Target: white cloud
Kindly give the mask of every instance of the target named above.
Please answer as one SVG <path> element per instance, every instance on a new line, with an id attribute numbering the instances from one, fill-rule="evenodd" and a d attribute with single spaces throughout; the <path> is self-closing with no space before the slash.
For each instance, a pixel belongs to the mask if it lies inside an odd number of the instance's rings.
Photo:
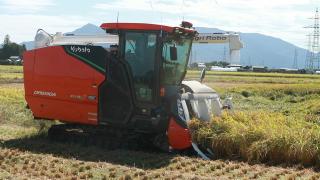
<path id="1" fill-rule="evenodd" d="M 265 34 L 275 36 L 291 42 L 301 47 L 305 46 L 304 41 L 307 30 L 302 27 L 313 22 L 306 19 L 313 15 L 314 8 L 319 2 L 319 0 L 270 0 L 266 1 L 248 0 L 230 0 L 226 1 L 218 0 L 179 0 L 175 1 L 157 0 L 137 0 L 133 1 L 127 0 L 122 0 L 105 3 L 99 3 L 93 6 L 94 8 L 105 11 L 110 10 L 117 10 L 121 12 L 127 11 L 138 14 L 143 12 L 155 16 L 165 16 L 163 17 L 169 21 L 163 21 L 172 23 L 172 20 L 180 19 L 184 16 L 186 20 L 190 20 L 196 26 L 205 26 L 218 28 L 233 31 L 264 33 Z M 131 19 L 129 17 L 121 18 L 124 19 Z"/>
<path id="2" fill-rule="evenodd" d="M 0 15 L 0 19 L 5 19 L 5 21 L 0 21 L 0 25 L 1 29 L 0 34 L 0 40 L 3 39 L 6 34 L 8 34 L 11 36 L 11 40 L 15 42 L 20 42 L 33 40 L 33 38 L 37 30 L 37 29 L 41 28 L 52 34 L 58 32 L 69 32 L 86 24 L 90 21 L 84 17 L 74 16 L 49 16 L 43 15 L 23 14 L 20 15 Z"/>
<path id="3" fill-rule="evenodd" d="M 53 6 L 54 4 L 52 0 L 34 0 L 30 1 L 24 0 L 3 0 L 3 8 L 11 12 L 17 13 L 18 12 L 36 12 L 44 9 L 49 6 Z"/>
<path id="4" fill-rule="evenodd" d="M 66 4 L 52 0 L 0 0 L 0 17 L 3 21 L 0 21 L 0 41 L 5 34 L 11 34 L 13 39 L 18 42 L 32 39 L 37 28 L 46 28 L 49 32 L 64 31 L 70 31 L 90 22 L 100 23 L 115 20 L 118 10 L 120 13 L 119 21 L 155 23 L 161 23 L 171 25 L 178 25 L 183 18 L 188 21 L 191 21 L 195 26 L 212 27 L 232 31 L 261 33 L 278 37 L 302 47 L 305 46 L 307 30 L 302 27 L 312 24 L 312 20 L 307 19 L 313 16 L 314 9 L 320 0 L 270 0 L 266 1 L 248 0 L 158 0 L 116 0 L 105 3 L 92 4 L 91 10 L 89 6 L 85 17 L 81 11 L 75 12 L 75 16 L 66 15 L 61 11 L 62 16 L 49 16 L 46 10 L 52 7 L 58 9 L 59 5 L 64 6 Z M 51 10 L 51 15 L 56 10 Z M 71 14 L 69 10 L 66 14 Z"/>

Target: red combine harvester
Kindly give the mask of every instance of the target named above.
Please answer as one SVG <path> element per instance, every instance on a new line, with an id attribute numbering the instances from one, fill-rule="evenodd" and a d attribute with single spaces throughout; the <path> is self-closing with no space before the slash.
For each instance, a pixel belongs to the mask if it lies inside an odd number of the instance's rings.
<path id="1" fill-rule="evenodd" d="M 155 145 L 164 150 L 183 150 L 193 148 L 203 157 L 207 159 L 208 152 L 202 152 L 198 146 L 193 143 L 188 128 L 188 121 L 193 117 L 208 121 L 212 114 L 219 115 L 223 107 L 230 107 L 230 103 L 223 106 L 217 93 L 212 89 L 196 81 L 183 81 L 185 75 L 193 39 L 197 34 L 190 23 L 184 21 L 180 27 L 171 27 L 162 25 L 135 23 L 107 23 L 100 25 L 106 32 L 106 36 L 85 36 L 63 35 L 59 33 L 51 35 L 42 30 L 38 30 L 35 40 L 35 49 L 25 52 L 24 58 L 25 99 L 35 118 L 36 119 L 58 120 L 69 125 L 79 125 L 83 127 L 111 129 L 121 132 L 132 132 L 147 135 Z"/>

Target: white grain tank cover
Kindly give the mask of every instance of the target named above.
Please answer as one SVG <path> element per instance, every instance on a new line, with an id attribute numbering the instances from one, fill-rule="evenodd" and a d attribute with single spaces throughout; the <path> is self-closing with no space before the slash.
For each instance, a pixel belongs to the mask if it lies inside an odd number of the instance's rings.
<path id="1" fill-rule="evenodd" d="M 57 34 L 52 35 L 41 29 L 39 29 L 36 34 L 34 44 L 35 42 L 35 48 L 41 48 L 49 46 L 70 45 L 95 45 L 99 46 L 102 44 L 118 44 L 120 38 L 116 35 L 105 34 L 103 35 L 64 35 L 60 32 L 55 33 Z"/>

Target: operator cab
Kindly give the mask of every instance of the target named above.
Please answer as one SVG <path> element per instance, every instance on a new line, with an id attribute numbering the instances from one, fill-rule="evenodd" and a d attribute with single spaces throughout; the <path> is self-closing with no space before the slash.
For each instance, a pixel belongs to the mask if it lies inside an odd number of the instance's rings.
<path id="1" fill-rule="evenodd" d="M 169 99 L 177 94 L 182 81 L 185 75 L 191 47 L 196 31 L 190 28 L 193 25 L 183 23 L 184 27 L 172 27 L 152 24 L 132 23 L 106 23 L 101 25 L 101 28 L 106 30 L 106 32 L 112 35 L 117 35 L 119 38 L 118 49 L 117 53 L 110 54 L 107 58 L 106 67 L 106 80 L 100 88 L 99 93 L 99 116 L 100 124 L 113 124 L 113 125 L 132 124 L 133 128 L 139 127 L 141 130 L 154 131 L 150 126 L 159 127 L 159 122 L 164 123 L 163 128 L 165 128 L 169 113 L 166 109 L 167 104 L 164 104 L 163 98 Z"/>

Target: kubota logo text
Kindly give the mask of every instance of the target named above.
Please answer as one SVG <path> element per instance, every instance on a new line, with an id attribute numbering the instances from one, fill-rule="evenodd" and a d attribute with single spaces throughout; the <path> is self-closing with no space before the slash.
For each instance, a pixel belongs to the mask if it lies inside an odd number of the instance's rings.
<path id="1" fill-rule="evenodd" d="M 90 53 L 91 51 L 91 49 L 87 47 L 72 46 L 70 47 L 72 48 L 70 48 L 73 53 Z"/>
<path id="2" fill-rule="evenodd" d="M 34 93 L 32 94 L 36 95 L 45 96 L 56 97 L 56 93 L 55 92 L 51 92 L 39 91 L 34 91 Z"/>

